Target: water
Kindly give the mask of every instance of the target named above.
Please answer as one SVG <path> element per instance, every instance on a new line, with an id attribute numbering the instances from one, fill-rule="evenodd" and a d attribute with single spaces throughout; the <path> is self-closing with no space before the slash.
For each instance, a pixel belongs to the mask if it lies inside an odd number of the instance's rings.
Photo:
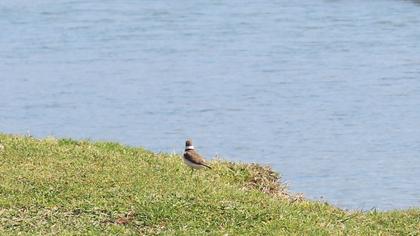
<path id="1" fill-rule="evenodd" d="M 155 151 L 182 152 L 186 137 L 194 138 L 196 148 L 210 159 L 216 154 L 230 160 L 269 164 L 279 171 L 292 190 L 313 199 L 323 199 L 344 208 L 363 209 L 377 208 L 382 210 L 420 207 L 420 5 L 418 1 L 379 0 L 375 1 L 215 1 L 93 1 L 11 0 L 0 2 L 0 132 L 29 134 L 41 137 L 49 135 L 65 137 L 118 141 L 129 145 L 142 146 Z"/>

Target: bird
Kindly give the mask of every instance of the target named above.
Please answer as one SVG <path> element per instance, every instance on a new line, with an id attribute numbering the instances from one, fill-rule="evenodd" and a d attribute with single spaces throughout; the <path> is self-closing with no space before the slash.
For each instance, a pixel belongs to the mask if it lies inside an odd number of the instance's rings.
<path id="1" fill-rule="evenodd" d="M 191 174 L 194 169 L 200 169 L 205 167 L 211 169 L 212 169 L 211 166 L 208 165 L 204 159 L 199 153 L 195 151 L 193 144 L 192 146 L 192 141 L 193 140 L 190 139 L 186 140 L 185 151 L 183 155 L 183 159 L 185 164 L 191 167 Z"/>

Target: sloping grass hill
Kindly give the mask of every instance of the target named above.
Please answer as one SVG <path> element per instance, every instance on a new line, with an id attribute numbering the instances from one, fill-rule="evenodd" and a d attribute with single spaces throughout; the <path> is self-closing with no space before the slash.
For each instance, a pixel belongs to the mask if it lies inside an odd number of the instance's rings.
<path id="1" fill-rule="evenodd" d="M 158 154 L 139 148 L 129 147 L 114 143 L 95 142 L 48 138 L 40 140 L 35 138 L 0 134 L 0 235 L 58 234 L 63 235 L 85 234 L 172 235 L 420 235 L 420 209 L 385 212 L 350 212 L 336 208 L 325 203 L 310 201 L 290 195 L 279 181 L 279 176 L 269 168 L 253 164 L 232 163 L 224 161 L 212 161 L 213 170 L 197 170 L 191 175 L 189 168 L 183 164 L 180 156 L 175 154 Z"/>

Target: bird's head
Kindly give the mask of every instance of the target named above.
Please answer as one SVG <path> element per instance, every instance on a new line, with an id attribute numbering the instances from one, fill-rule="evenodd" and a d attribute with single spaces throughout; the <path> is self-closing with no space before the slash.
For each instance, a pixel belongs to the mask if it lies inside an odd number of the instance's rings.
<path id="1" fill-rule="evenodd" d="M 194 146 L 192 144 L 192 140 L 191 139 L 187 139 L 186 141 L 185 150 L 193 150 L 194 148 Z"/>

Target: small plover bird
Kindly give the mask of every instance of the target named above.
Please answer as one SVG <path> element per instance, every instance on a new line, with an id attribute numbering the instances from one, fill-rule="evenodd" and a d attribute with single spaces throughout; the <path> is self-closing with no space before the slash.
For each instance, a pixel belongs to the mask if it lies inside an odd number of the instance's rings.
<path id="1" fill-rule="evenodd" d="M 210 169 L 212 168 L 208 165 L 206 163 L 203 157 L 195 151 L 193 144 L 192 146 L 192 142 L 189 138 L 186 142 L 185 151 L 183 155 L 183 159 L 185 164 L 186 164 L 192 168 L 191 170 L 193 171 L 193 169 L 200 169 L 206 167 Z"/>

